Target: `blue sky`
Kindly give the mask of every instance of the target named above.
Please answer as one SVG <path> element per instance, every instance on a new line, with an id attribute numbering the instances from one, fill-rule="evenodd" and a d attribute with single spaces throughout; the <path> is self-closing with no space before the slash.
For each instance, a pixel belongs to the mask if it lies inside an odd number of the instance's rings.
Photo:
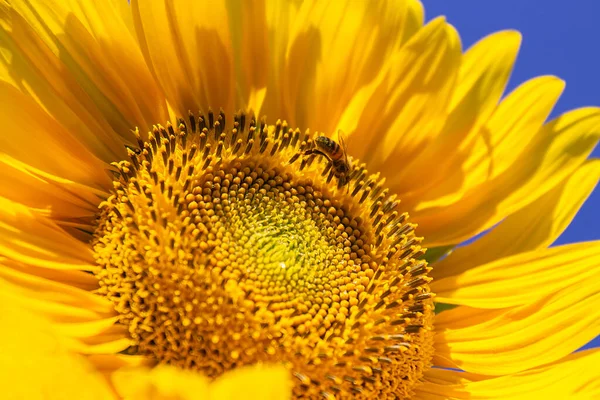
<path id="1" fill-rule="evenodd" d="M 521 32 L 523 36 L 522 46 L 509 84 L 508 91 L 522 82 L 536 76 L 549 74 L 558 76 L 566 81 L 566 89 L 551 116 L 555 116 L 570 109 L 593 105 L 600 106 L 600 25 L 597 21 L 600 17 L 600 0 L 577 0 L 567 5 L 564 0 L 423 0 L 427 21 L 439 15 L 445 15 L 448 21 L 456 27 L 460 34 L 464 50 L 489 33 L 505 29 L 515 29 Z M 560 244 L 600 239 L 600 187 L 597 187 L 570 226 L 556 242 Z M 591 157 L 600 157 L 600 146 L 597 146 Z M 593 342 L 592 346 L 600 346 L 600 337 Z"/>

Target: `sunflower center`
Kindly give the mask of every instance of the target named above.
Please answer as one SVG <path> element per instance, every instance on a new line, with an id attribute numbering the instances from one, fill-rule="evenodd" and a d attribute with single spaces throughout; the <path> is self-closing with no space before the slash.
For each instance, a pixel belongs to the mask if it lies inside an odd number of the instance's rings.
<path id="1" fill-rule="evenodd" d="M 235 116 L 232 129 L 225 129 L 224 114 L 188 118 L 177 126 L 155 127 L 144 141 L 137 131 L 138 145 L 128 149 L 130 160 L 115 163 L 114 194 L 103 203 L 94 242 L 95 257 L 99 266 L 100 293 L 110 299 L 136 345 L 131 351 L 214 377 L 238 366 L 260 362 L 282 362 L 290 368 L 297 380 L 294 391 L 297 396 L 334 396 L 390 394 L 407 397 L 429 364 L 432 353 L 431 323 L 433 315 L 428 273 L 430 268 L 418 258 L 424 253 L 405 214 L 398 211 L 399 201 L 389 195 L 377 175 L 368 175 L 364 165 L 352 165 L 340 144 L 326 137 L 289 129 L 284 122 L 268 126 L 242 114 Z"/>

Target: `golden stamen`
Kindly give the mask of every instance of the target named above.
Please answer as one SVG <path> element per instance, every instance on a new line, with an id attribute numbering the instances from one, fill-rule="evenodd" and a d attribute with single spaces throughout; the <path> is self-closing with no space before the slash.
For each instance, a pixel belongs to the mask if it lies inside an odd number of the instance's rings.
<path id="1" fill-rule="evenodd" d="M 304 155 L 308 149 L 314 149 L 316 134 L 289 129 L 285 120 L 269 126 L 241 113 L 235 116 L 231 129 L 226 129 L 226 115 L 209 111 L 207 116 L 189 114 L 187 123 L 180 119 L 178 125 L 154 126 L 145 142 L 136 129 L 137 146 L 128 149 L 129 160 L 114 164 L 119 174 L 112 194 L 102 205 L 93 247 L 97 263 L 102 267 L 97 273 L 100 284 L 98 292 L 112 301 L 135 344 L 135 353 L 154 357 L 158 361 L 200 371 L 212 378 L 236 367 L 259 362 L 281 362 L 289 367 L 296 379 L 295 396 L 340 396 L 371 397 L 382 393 L 408 397 L 431 360 L 433 305 L 428 285 L 430 268 L 420 258 L 424 252 L 405 213 L 398 212 L 399 203 L 384 187 L 379 175 L 368 175 L 365 164 L 355 164 L 343 181 L 334 173 L 332 160 L 319 154 Z"/>

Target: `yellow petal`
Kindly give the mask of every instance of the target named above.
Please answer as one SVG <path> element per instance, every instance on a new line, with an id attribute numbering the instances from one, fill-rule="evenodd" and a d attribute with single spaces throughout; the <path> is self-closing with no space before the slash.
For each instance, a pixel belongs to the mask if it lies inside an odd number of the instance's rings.
<path id="1" fill-rule="evenodd" d="M 474 143 L 464 142 L 457 150 L 463 157 L 456 157 L 459 164 L 451 167 L 461 166 L 464 173 L 453 175 L 439 185 L 423 199 L 417 209 L 424 209 L 431 207 L 449 205 L 466 194 L 469 190 L 488 181 L 500 175 L 515 162 L 517 158 L 539 132 L 542 125 L 550 113 L 553 107 L 564 88 L 564 82 L 552 76 L 535 78 L 521 85 L 512 92 L 503 100 L 483 127 L 469 138 Z M 456 180 L 461 180 L 462 186 L 456 186 Z"/>
<path id="2" fill-rule="evenodd" d="M 66 283 L 54 281 L 38 276 L 29 274 L 22 269 L 18 267 L 18 263 L 7 260 L 0 264 L 0 278 L 11 284 L 29 300 L 37 300 L 46 303 L 53 303 L 78 306 L 85 310 L 92 311 L 109 316 L 113 315 L 112 304 L 109 300 L 85 290 L 70 285 Z M 58 272 L 70 273 L 74 271 L 56 271 Z"/>
<path id="3" fill-rule="evenodd" d="M 32 167 L 4 154 L 0 154 L 0 191 L 0 196 L 34 209 L 39 213 L 47 216 L 57 222 L 77 221 L 81 223 L 92 223 L 98 209 L 99 199 L 108 197 L 108 193 L 53 175 Z"/>
<path id="4" fill-rule="evenodd" d="M 205 3 L 190 0 L 172 1 L 167 0 L 147 1 L 132 0 L 131 5 L 134 23 L 139 43 L 147 63 L 177 116 L 187 115 L 189 110 L 196 111 L 200 108 L 205 111 L 210 107 L 217 108 L 221 107 L 230 115 L 234 109 L 234 88 L 232 84 L 234 75 L 229 22 L 225 1 L 221 0 Z"/>
<path id="5" fill-rule="evenodd" d="M 270 365 L 258 365 L 254 366 L 246 367 L 236 369 L 225 374 L 212 383 L 210 389 L 210 400 L 232 400 L 244 398 L 252 399 L 281 400 L 291 399 L 292 385 L 289 371 L 282 366 Z"/>
<path id="6" fill-rule="evenodd" d="M 81 270 L 91 270 L 95 268 L 91 248 L 66 233 L 50 220 L 41 216 L 37 215 L 26 207 L 22 205 L 0 197 L 0 253 L 8 257 L 21 262 L 47 268 Z"/>
<path id="7" fill-rule="evenodd" d="M 89 348 L 94 348 L 113 345 L 115 341 L 122 340 L 125 336 L 126 327 L 119 325 L 115 325 L 116 315 L 111 303 L 104 298 L 80 289 L 61 284 L 35 276 L 31 276 L 16 270 L 11 270 L 11 262 L 5 262 L 0 267 L 0 289 L 11 302 L 42 316 L 54 325 L 56 331 L 62 334 L 65 339 L 70 339 L 69 347 L 83 353 Z"/>
<path id="8" fill-rule="evenodd" d="M 562 93 L 565 85 L 564 81 L 552 76 L 535 78 L 521 85 L 504 99 L 487 122 L 480 133 L 483 137 L 479 137 L 480 143 L 473 147 L 467 160 L 463 165 L 468 168 L 469 175 L 474 175 L 477 182 L 492 179 L 500 175 L 513 165 L 534 139 Z"/>
<path id="9" fill-rule="evenodd" d="M 376 81 L 364 89 L 357 92 L 350 104 L 346 109 L 338 127 L 350 134 L 348 144 L 350 153 L 368 163 L 370 168 L 381 171 L 385 176 L 394 176 L 400 168 L 399 159 L 404 164 L 415 158 L 434 138 L 433 132 L 437 132 L 443 123 L 460 63 L 461 53 L 459 38 L 455 30 L 439 17 L 417 32 L 390 60 Z"/>
<path id="10" fill-rule="evenodd" d="M 478 134 L 482 124 L 486 123 L 499 102 L 509 78 L 521 41 L 521 35 L 515 31 L 503 31 L 492 34 L 481 40 L 466 51 L 462 59 L 454 91 L 449 106 L 449 112 L 443 129 L 437 134 L 437 138 L 411 163 L 403 166 L 393 175 L 388 177 L 388 186 L 401 195 L 404 202 L 422 196 L 424 191 L 438 184 L 455 171 L 448 168 L 456 158 L 464 157 L 465 150 L 448 152 L 448 149 L 458 149 L 463 141 L 470 140 L 470 136 Z M 433 164 L 430 160 L 437 160 Z M 421 178 L 427 175 L 427 179 Z"/>
<path id="11" fill-rule="evenodd" d="M 542 399 L 592 399 L 600 397 L 600 387 L 597 374 L 597 367 L 600 362 L 600 352 L 598 348 L 569 355 L 556 363 L 511 375 L 482 380 L 469 380 L 470 374 L 451 370 L 433 369 L 426 373 L 426 382 L 421 386 L 417 388 L 417 398 L 426 400 L 440 396 L 446 399 L 482 399 L 525 400 L 537 398 Z"/>
<path id="12" fill-rule="evenodd" d="M 474 192 L 470 197 L 465 196 L 470 190 L 492 180 L 499 175 L 514 162 L 516 158 L 538 132 L 564 88 L 564 83 L 555 77 L 537 77 L 521 85 L 506 97 L 474 138 L 475 143 L 462 143 L 457 152 L 463 157 L 456 157 L 457 165 L 450 165 L 451 171 L 459 172 L 449 176 L 423 197 L 417 200 L 420 204 L 415 207 L 417 213 L 425 214 L 425 210 L 454 205 L 458 201 L 468 202 L 462 208 L 472 207 L 477 199 Z"/>
<path id="13" fill-rule="evenodd" d="M 302 2 L 292 21 L 289 33 L 289 41 L 282 81 L 275 83 L 283 86 L 283 115 L 291 125 L 328 132 L 332 132 L 337 122 L 356 91 L 373 81 L 388 59 L 395 56 L 401 47 L 422 25 L 423 13 L 421 5 L 414 0 L 400 0 L 369 2 L 347 0 L 315 1 Z M 277 32 L 280 25 L 276 25 L 272 28 Z"/>
<path id="14" fill-rule="evenodd" d="M 109 376 L 119 369 L 124 369 L 144 367 L 149 367 L 156 364 L 155 360 L 145 356 L 122 354 L 93 354 L 86 356 L 87 360 L 99 371 L 108 376 Z"/>
<path id="15" fill-rule="evenodd" d="M 436 293 L 436 301 L 449 304 L 460 304 L 478 308 L 502 308 L 530 304 L 536 300 L 569 286 L 583 284 L 589 280 L 598 280 L 599 271 L 593 267 L 600 264 L 600 241 L 579 243 L 522 253 L 500 259 L 464 272 L 458 275 L 431 282 L 431 290 Z"/>
<path id="16" fill-rule="evenodd" d="M 78 138 L 90 148 L 93 148 L 96 155 L 106 161 L 124 153 L 120 141 L 85 92 L 77 83 L 73 75 L 63 64 L 56 54 L 36 34 L 27 21 L 12 8 L 7 8 L 6 13 L 0 13 L 0 39 L 3 45 L 0 55 L 0 80 L 29 96 L 46 112 L 59 122 L 65 129 L 77 132 Z"/>
<path id="17" fill-rule="evenodd" d="M 119 370 L 113 374 L 112 380 L 118 393 L 128 399 L 161 399 L 165 398 L 183 400 L 201 399 L 214 400 L 229 400 L 245 398 L 252 399 L 291 399 L 291 385 L 288 372 L 284 367 L 260 366 L 244 367 L 227 373 L 212 383 L 205 377 L 195 372 L 183 370 L 169 366 L 159 366 L 153 369 L 139 368 Z"/>
<path id="18" fill-rule="evenodd" d="M 0 257 L 0 264 L 7 268 L 11 268 L 15 270 L 20 271 L 28 275 L 35 276 L 57 282 L 63 283 L 73 287 L 79 288 L 87 291 L 91 291 L 98 288 L 98 281 L 94 275 L 78 270 L 61 270 L 36 266 L 29 264 L 22 263 L 2 257 Z"/>
<path id="19" fill-rule="evenodd" d="M 36 169 L 45 171 L 46 173 L 66 179 L 95 188 L 110 187 L 110 180 L 105 172 L 106 164 L 98 159 L 84 146 L 79 142 L 77 136 L 66 130 L 36 104 L 34 100 L 5 82 L 0 82 L 0 102 L 3 108 L 0 118 L 4 133 L 0 137 L 0 147 L 5 154 Z"/>
<path id="20" fill-rule="evenodd" d="M 69 348 L 80 353 L 117 352 L 121 351 L 131 345 L 127 333 L 126 327 L 116 324 L 118 318 L 111 302 L 104 298 L 85 290 L 30 274 L 18 267 L 18 263 L 6 260 L 0 264 L 0 288 L 10 301 L 18 304 L 43 316 L 49 321 L 53 323 L 55 331 L 65 337 L 70 339 Z M 55 271 L 70 273 L 73 271 Z"/>
<path id="21" fill-rule="evenodd" d="M 283 93 L 286 89 L 282 83 L 286 63 L 289 38 L 291 26 L 301 5 L 299 2 L 291 1 L 265 0 L 265 9 L 268 35 L 267 46 L 268 52 L 262 57 L 253 56 L 252 64 L 259 68 L 259 63 L 267 72 L 267 87 L 260 114 L 269 116 L 271 118 L 288 118 L 284 113 L 282 98 Z M 253 109 L 253 104 L 249 101 L 249 108 L 258 113 L 258 109 Z M 260 46 L 262 42 L 253 42 L 251 46 Z M 254 78 L 252 84 L 258 87 L 260 81 L 254 82 Z M 234 27 L 234 35 L 241 35 Z M 245 7 L 256 2 L 245 2 Z M 247 55 L 243 54 L 244 62 Z M 244 18 L 243 12 L 240 18 Z M 258 94 L 259 90 L 253 90 Z M 237 44 L 234 39 L 234 46 Z M 236 69 L 239 68 L 236 62 Z"/>
<path id="22" fill-rule="evenodd" d="M 111 399 L 115 398 L 104 379 L 83 357 L 71 352 L 63 339 L 55 330 L 51 323 L 33 312 L 21 307 L 0 291 L 0 303 L 2 307 L 0 314 L 0 324 L 3 328 L 0 332 L 0 382 L 2 386 L 2 398 L 9 399 Z"/>
<path id="23" fill-rule="evenodd" d="M 593 339 L 600 330 L 600 309 L 596 306 L 600 300 L 600 279 L 589 279 L 584 283 L 567 287 L 529 305 L 498 310 L 488 310 L 474 309 L 463 306 L 444 312 L 436 316 L 436 328 L 434 364 L 439 366 L 456 367 L 474 373 L 489 375 L 501 375 L 515 373 L 556 361 L 568 355 Z"/>
<path id="24" fill-rule="evenodd" d="M 122 329 L 122 331 L 112 335 L 103 334 L 83 340 L 80 340 L 73 343 L 73 350 L 82 354 L 89 355 L 116 354 L 122 352 L 135 345 L 134 341 L 130 339 L 125 329 Z"/>
<path id="25" fill-rule="evenodd" d="M 492 171 L 485 171 L 485 156 L 474 154 L 482 161 L 476 169 L 476 173 L 463 178 L 485 179 L 483 183 L 474 187 L 457 201 L 450 196 L 440 198 L 432 202 L 424 201 L 414 210 L 410 211 L 412 220 L 419 224 L 419 234 L 424 236 L 427 246 L 434 246 L 458 243 L 491 227 L 507 216 L 531 203 L 555 187 L 584 163 L 600 137 L 600 108 L 584 108 L 569 112 L 546 124 L 537 134 L 517 160 L 508 156 L 500 162 L 504 169 L 507 160 L 514 160 L 513 164 L 503 173 L 487 181 L 485 176 Z M 515 144 L 515 149 L 521 148 L 516 138 L 512 138 L 507 142 Z M 503 149 L 500 153 L 507 155 L 511 150 L 502 144 Z M 540 111 L 534 120 L 543 118 Z M 550 84 L 550 88 L 558 89 L 557 84 Z M 498 160 L 495 156 L 487 161 Z M 552 89 L 542 91 L 550 93 Z M 536 97 L 532 94 L 524 97 Z"/>
<path id="26" fill-rule="evenodd" d="M 566 229 L 586 199 L 592 192 L 600 177 L 600 160 L 590 160 L 559 185 L 524 208 L 509 216 L 490 232 L 474 242 L 462 247 L 457 248 L 442 260 L 436 263 L 432 273 L 435 282 L 441 279 L 458 275 L 478 265 L 484 264 L 500 258 L 519 253 L 547 247 Z"/>
<path id="27" fill-rule="evenodd" d="M 159 366 L 153 369 L 141 368 L 124 369 L 116 371 L 112 376 L 112 382 L 118 394 L 123 398 L 129 400 L 160 400 L 164 399 L 179 400 L 208 399 L 209 387 L 209 380 L 196 372 L 183 370 L 170 366 Z"/>
<path id="28" fill-rule="evenodd" d="M 239 2 L 232 0 L 227 0 L 227 6 L 228 18 L 231 29 L 232 52 L 235 59 L 233 63 L 235 74 L 237 103 L 245 110 L 252 110 L 259 115 L 263 104 L 269 72 L 269 62 L 272 57 L 270 43 L 268 17 L 271 13 L 270 7 L 282 7 L 275 12 L 282 18 L 277 18 L 278 25 L 277 34 L 272 36 L 285 38 L 289 22 L 283 19 L 290 16 L 284 10 L 292 2 L 279 2 L 260 0 L 249 2 Z"/>
<path id="29" fill-rule="evenodd" d="M 537 140 L 533 145 L 533 159 L 525 158 L 530 163 L 525 163 L 522 168 L 515 168 L 515 172 L 504 182 L 511 184 L 516 181 L 525 183 L 510 198 L 509 211 L 520 209 L 571 175 L 585 162 L 600 138 L 600 108 L 594 107 L 589 107 L 570 111 L 551 121 L 542 130 Z"/>
<path id="30" fill-rule="evenodd" d="M 457 115 L 451 115 L 452 122 L 459 124 L 466 114 L 471 117 L 462 122 L 462 128 L 469 130 L 480 125 L 474 122 L 484 123 L 497 106 L 507 84 L 521 43 L 521 34 L 517 31 L 499 31 L 489 35 L 476 43 L 465 52 L 462 58 L 458 79 L 449 109 Z M 477 108 L 472 111 L 469 106 Z"/>
<path id="31" fill-rule="evenodd" d="M 92 136 L 85 139 L 101 152 L 106 151 L 124 155 L 118 139 L 120 135 L 130 140 L 134 139 L 130 131 L 134 126 L 147 127 L 168 117 L 163 95 L 157 87 L 140 51 L 130 25 L 130 10 L 123 7 L 120 0 L 110 0 L 98 2 L 75 0 L 65 1 L 58 3 L 46 0 L 11 1 L 11 8 L 5 25 L 13 59 L 6 69 L 12 81 L 20 88 L 25 83 L 29 88 L 25 90 L 37 96 L 40 103 L 69 128 L 78 128 L 78 132 L 82 131 L 81 126 L 66 125 L 80 117 L 88 128 L 104 140 L 94 143 Z M 15 60 L 30 64 L 34 69 L 27 66 L 23 69 L 13 64 Z"/>

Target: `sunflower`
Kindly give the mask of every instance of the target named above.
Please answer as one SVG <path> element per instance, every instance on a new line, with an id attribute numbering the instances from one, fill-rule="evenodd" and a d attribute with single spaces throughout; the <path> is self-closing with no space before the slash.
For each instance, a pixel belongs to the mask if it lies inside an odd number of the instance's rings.
<path id="1" fill-rule="evenodd" d="M 93 1 L 5 0 L 0 2 L 1 87 L 0 184 L 0 361 L 4 398 L 367 398 L 436 399 L 475 398 L 592 398 L 600 392 L 597 370 L 600 351 L 574 352 L 600 332 L 598 263 L 600 247 L 597 241 L 547 248 L 567 226 L 600 178 L 600 162 L 587 159 L 600 136 L 600 108 L 581 108 L 546 121 L 565 84 L 551 75 L 529 80 L 502 98 L 521 41 L 518 32 L 504 31 L 486 37 L 463 53 L 457 31 L 441 17 L 424 24 L 422 5 L 414 0 L 381 2 L 335 1 Z"/>

